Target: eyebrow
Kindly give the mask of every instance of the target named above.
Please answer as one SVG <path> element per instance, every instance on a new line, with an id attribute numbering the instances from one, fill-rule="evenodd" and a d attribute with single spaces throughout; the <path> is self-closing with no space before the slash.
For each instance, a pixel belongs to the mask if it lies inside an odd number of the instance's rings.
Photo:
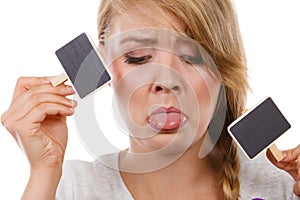
<path id="1" fill-rule="evenodd" d="M 145 44 L 156 44 L 158 42 L 156 38 L 151 38 L 143 37 L 145 38 L 141 37 L 139 38 L 135 36 L 129 36 L 127 37 L 123 39 L 122 39 L 120 43 L 123 44 L 129 42 L 133 42 Z"/>

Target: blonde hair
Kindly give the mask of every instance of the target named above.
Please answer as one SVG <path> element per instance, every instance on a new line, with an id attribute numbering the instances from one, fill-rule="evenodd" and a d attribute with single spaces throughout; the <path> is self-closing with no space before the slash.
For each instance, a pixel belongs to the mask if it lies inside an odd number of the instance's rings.
<path id="1" fill-rule="evenodd" d="M 226 90 L 227 110 L 225 122 L 222 133 L 217 143 L 217 146 L 221 153 L 223 158 L 222 163 L 223 163 L 221 180 L 224 196 L 226 200 L 238 200 L 240 187 L 238 175 L 240 166 L 237 151 L 237 147 L 227 132 L 226 127 L 243 112 L 245 105 L 248 87 L 249 89 L 245 54 L 237 19 L 231 0 L 195 0 L 191 1 L 181 0 L 137 0 L 135 1 L 126 1 L 126 3 L 138 4 L 142 2 L 152 7 L 156 6 L 162 13 L 166 10 L 172 13 L 176 16 L 186 25 L 189 35 L 201 45 L 210 55 L 217 66 L 220 73 Z M 111 20 L 114 14 L 121 14 L 126 11 L 125 0 L 102 0 L 98 14 L 98 32 L 99 41 L 102 41 Z"/>

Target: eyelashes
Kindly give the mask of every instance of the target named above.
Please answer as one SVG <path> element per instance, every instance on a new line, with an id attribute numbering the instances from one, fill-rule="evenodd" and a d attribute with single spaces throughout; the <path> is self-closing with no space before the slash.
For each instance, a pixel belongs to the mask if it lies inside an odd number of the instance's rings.
<path id="1" fill-rule="evenodd" d="M 182 55 L 181 54 L 180 59 L 191 65 L 195 65 L 196 64 L 198 65 L 203 64 L 202 59 L 200 56 L 192 56 L 186 55 Z"/>
<path id="2" fill-rule="evenodd" d="M 125 63 L 129 65 L 140 65 L 145 64 L 153 58 L 153 56 L 151 55 L 135 56 L 131 54 L 135 54 L 131 52 L 128 53 L 123 56 L 125 57 L 124 62 Z M 193 56 L 182 54 L 183 55 L 179 55 L 180 60 L 190 65 L 199 65 L 203 64 L 202 59 L 200 56 Z"/>
<path id="3" fill-rule="evenodd" d="M 125 54 L 125 58 L 124 62 L 127 64 L 141 64 L 139 65 L 147 63 L 152 57 L 151 55 L 142 56 L 136 57 L 128 55 L 130 54 Z"/>

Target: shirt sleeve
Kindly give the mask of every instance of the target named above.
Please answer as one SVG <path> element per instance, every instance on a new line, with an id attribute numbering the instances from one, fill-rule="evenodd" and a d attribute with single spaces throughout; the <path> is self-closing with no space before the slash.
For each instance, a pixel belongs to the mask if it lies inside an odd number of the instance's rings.
<path id="1" fill-rule="evenodd" d="M 260 156 L 253 160 L 249 160 L 245 158 L 246 157 L 240 154 L 241 166 L 240 175 L 241 191 L 241 200 L 254 199 L 261 199 L 284 200 L 300 200 L 293 192 L 293 186 L 295 182 L 291 176 L 287 173 L 275 167 L 266 157 L 264 151 Z"/>

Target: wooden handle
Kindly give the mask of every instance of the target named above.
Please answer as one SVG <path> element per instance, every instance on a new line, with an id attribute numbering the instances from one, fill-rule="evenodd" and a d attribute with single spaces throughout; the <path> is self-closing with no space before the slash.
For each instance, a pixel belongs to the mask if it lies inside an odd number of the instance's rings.
<path id="1" fill-rule="evenodd" d="M 66 75 L 63 73 L 59 75 L 54 77 L 50 80 L 53 87 L 55 87 L 66 81 L 68 79 Z"/>
<path id="2" fill-rule="evenodd" d="M 271 153 L 273 157 L 277 162 L 281 161 L 284 157 L 284 156 L 280 150 L 279 150 L 275 144 L 272 144 L 268 149 Z"/>

